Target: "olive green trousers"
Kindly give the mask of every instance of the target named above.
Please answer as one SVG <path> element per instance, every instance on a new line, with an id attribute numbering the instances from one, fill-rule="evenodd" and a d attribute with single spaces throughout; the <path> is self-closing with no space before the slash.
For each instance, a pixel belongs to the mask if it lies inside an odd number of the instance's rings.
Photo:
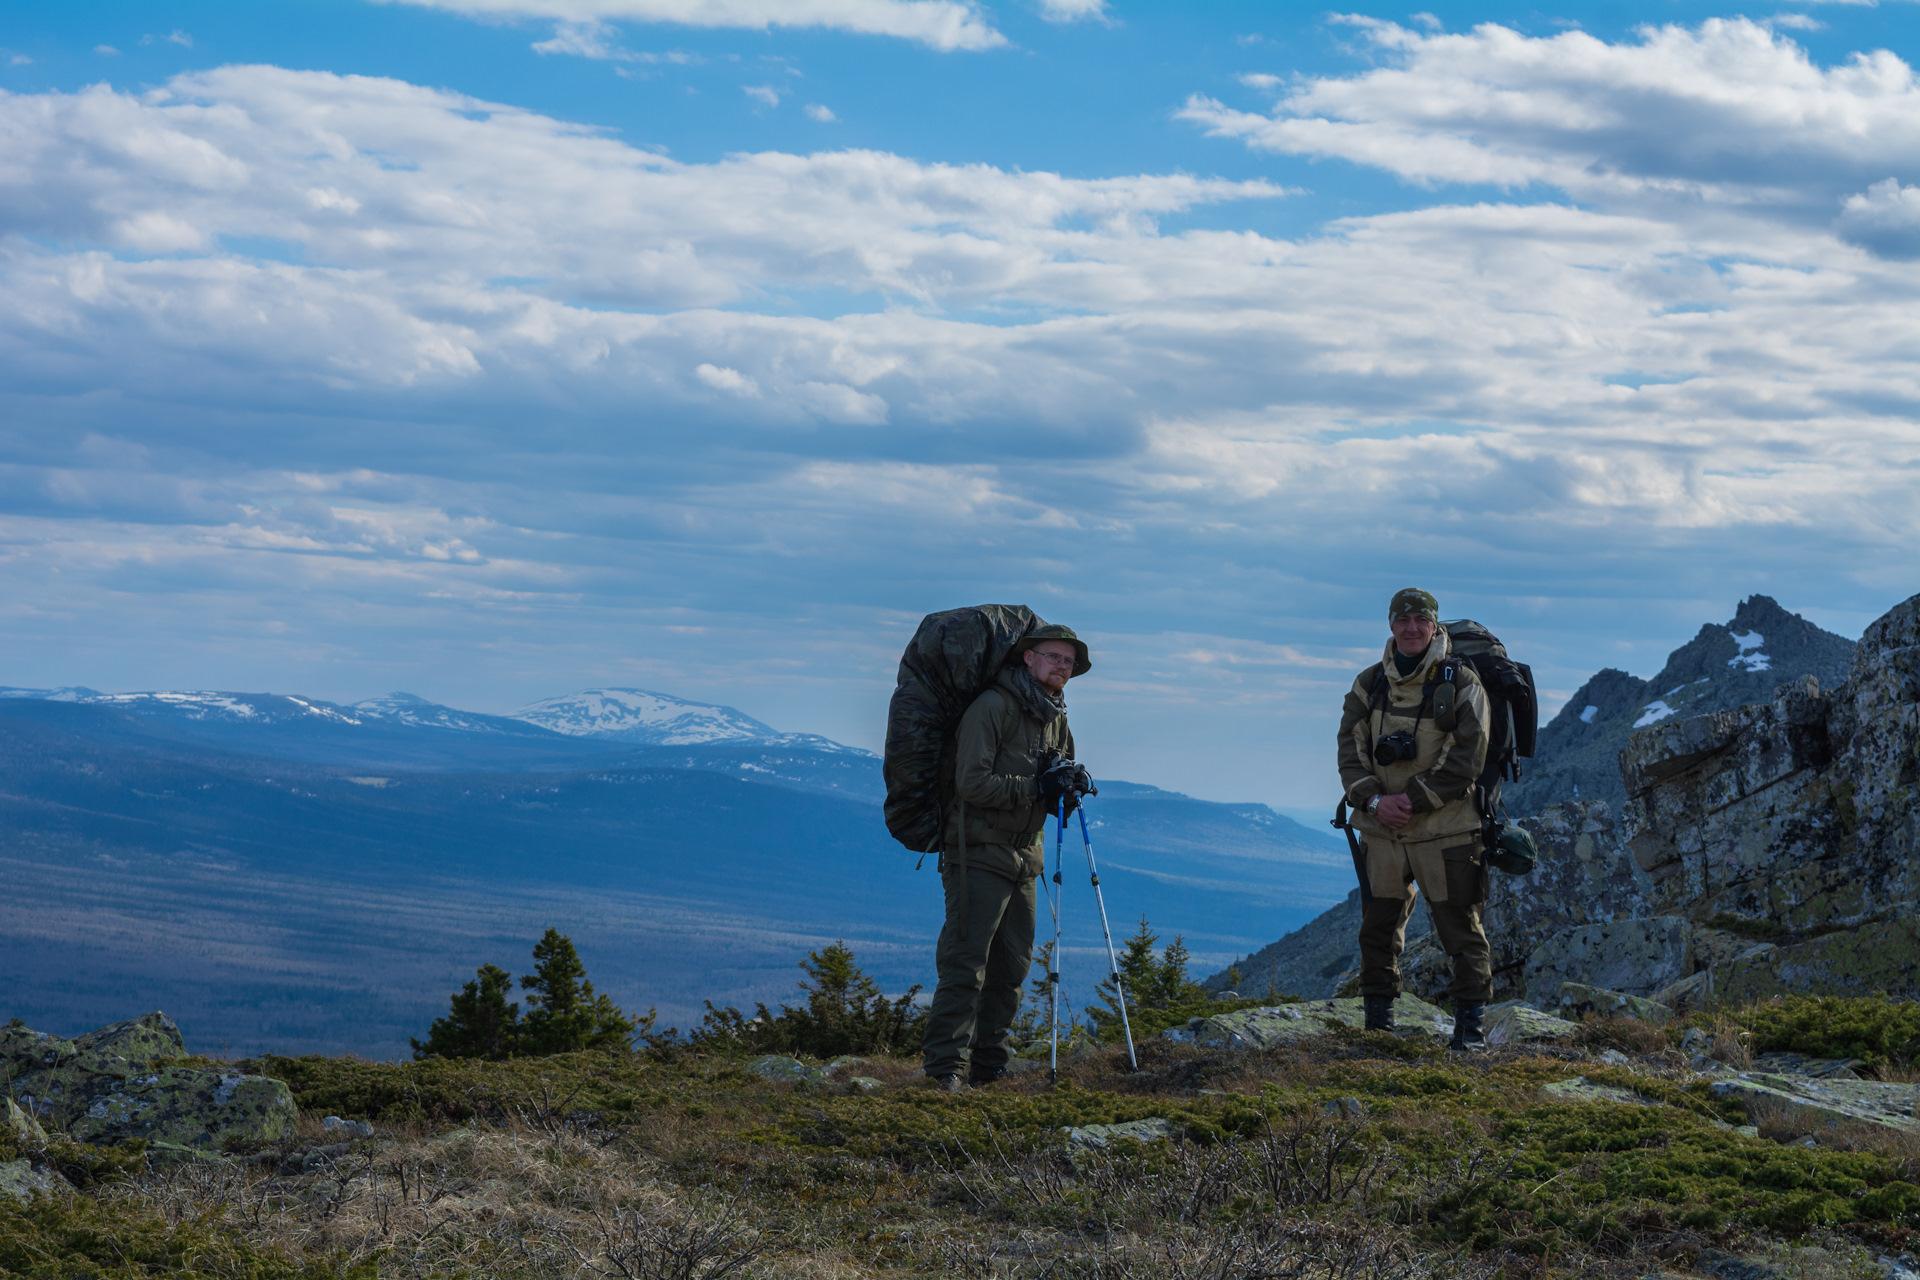
<path id="1" fill-rule="evenodd" d="M 938 980 L 923 1041 L 923 1068 L 929 1076 L 986 1076 L 1003 1069 L 1010 1056 L 1009 1037 L 1031 961 L 1036 924 L 1037 884 L 1031 876 L 1016 883 L 985 869 L 968 868 L 963 908 L 958 869 L 948 868 L 942 876 L 947 911 L 936 949 Z"/>
<path id="2" fill-rule="evenodd" d="M 1482 1005 L 1490 1001 L 1492 993 L 1490 947 L 1480 920 L 1480 904 L 1455 901 L 1428 903 L 1440 945 L 1453 961 L 1453 978 L 1446 994 L 1457 1004 Z M 1374 897 L 1363 909 L 1359 940 L 1361 966 L 1360 987 L 1362 996 L 1398 996 L 1401 990 L 1399 959 L 1404 948 L 1405 928 L 1416 901 L 1414 893 L 1401 898 Z"/>

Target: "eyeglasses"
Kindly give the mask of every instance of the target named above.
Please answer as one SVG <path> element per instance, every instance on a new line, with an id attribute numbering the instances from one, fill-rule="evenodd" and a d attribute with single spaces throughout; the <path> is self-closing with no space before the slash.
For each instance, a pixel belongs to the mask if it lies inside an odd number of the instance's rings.
<path id="1" fill-rule="evenodd" d="M 1063 655 L 1039 650 L 1029 650 L 1032 656 L 1054 665 L 1070 665 L 1074 663 L 1076 655 L 1071 653 Z"/>

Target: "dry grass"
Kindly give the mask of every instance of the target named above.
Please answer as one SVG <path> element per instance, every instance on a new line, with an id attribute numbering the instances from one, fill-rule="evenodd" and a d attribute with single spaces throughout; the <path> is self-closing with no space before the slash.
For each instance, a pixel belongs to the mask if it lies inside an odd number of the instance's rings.
<path id="1" fill-rule="evenodd" d="M 399 1134 L 354 1142 L 296 1149 L 275 1168 L 192 1162 L 165 1168 L 112 1193 L 142 1200 L 171 1223 L 212 1212 L 259 1245 L 296 1254 L 338 1253 L 352 1261 L 380 1256 L 382 1275 L 409 1277 L 474 1271 L 500 1276 L 716 1277 L 739 1274 L 777 1241 L 746 1223 L 736 1200 L 665 1183 L 648 1168 L 648 1160 L 615 1150 L 579 1132 L 543 1131 L 517 1117 L 500 1126 L 469 1125 L 431 1136 Z M 333 1137 L 304 1122 L 304 1136 Z"/>

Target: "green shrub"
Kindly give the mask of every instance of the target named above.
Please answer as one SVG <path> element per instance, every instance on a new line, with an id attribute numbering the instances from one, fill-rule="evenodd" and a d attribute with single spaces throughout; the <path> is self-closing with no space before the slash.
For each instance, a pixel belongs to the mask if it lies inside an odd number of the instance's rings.
<path id="1" fill-rule="evenodd" d="M 1789 996 L 1758 1003 L 1739 1011 L 1735 1016 L 1752 1034 L 1754 1052 L 1784 1051 L 1828 1058 L 1858 1058 L 1877 1068 L 1891 1064 L 1909 1065 L 1920 1055 L 1920 1003 L 1872 998 Z"/>
<path id="2" fill-rule="evenodd" d="M 717 1008 L 708 1000 L 702 1025 L 689 1031 L 686 1044 L 695 1050 L 731 1055 L 783 1053 L 829 1058 L 843 1055 L 904 1053 L 918 1050 L 928 1015 L 914 1004 L 921 989 L 917 984 L 897 999 L 888 1000 L 875 981 L 861 971 L 846 943 L 840 941 L 808 955 L 799 965 L 808 977 L 798 985 L 808 998 L 804 1007 L 784 1006 L 777 1016 L 761 1003 L 751 1019 L 735 1007 Z"/>

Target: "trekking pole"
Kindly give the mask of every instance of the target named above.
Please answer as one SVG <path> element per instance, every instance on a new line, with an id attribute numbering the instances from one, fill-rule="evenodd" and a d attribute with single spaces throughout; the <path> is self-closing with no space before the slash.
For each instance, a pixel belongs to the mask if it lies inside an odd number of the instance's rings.
<path id="1" fill-rule="evenodd" d="M 1055 870 L 1052 879 L 1054 888 L 1048 892 L 1053 921 L 1053 943 L 1048 955 L 1048 971 L 1050 1034 L 1050 1059 L 1049 1084 L 1057 1084 L 1058 1049 L 1058 1015 L 1061 921 L 1062 868 L 1065 825 L 1065 801 L 1063 796 L 1057 818 Z"/>
<path id="2" fill-rule="evenodd" d="M 1091 882 L 1095 896 L 1110 964 L 1110 975 L 1114 984 L 1128 1049 L 1130 1063 L 1136 1071 L 1138 1066 L 1127 1013 L 1125 992 L 1111 937 L 1111 933 L 1086 821 L 1084 803 L 1078 807 L 1079 823 L 1082 831 Z"/>

